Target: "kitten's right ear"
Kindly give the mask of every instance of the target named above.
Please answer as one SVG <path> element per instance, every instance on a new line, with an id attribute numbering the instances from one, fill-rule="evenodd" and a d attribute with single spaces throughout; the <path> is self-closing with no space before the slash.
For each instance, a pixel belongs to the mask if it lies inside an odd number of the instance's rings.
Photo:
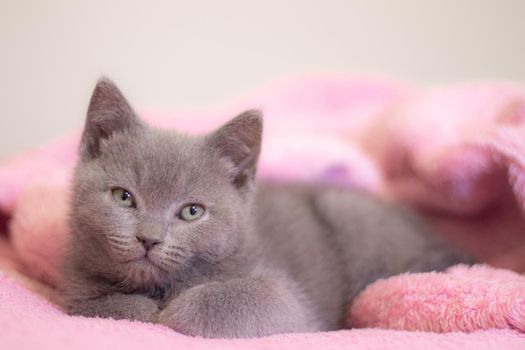
<path id="1" fill-rule="evenodd" d="M 98 81 L 91 98 L 87 114 L 81 142 L 80 153 L 82 159 L 90 159 L 95 158 L 99 154 L 101 141 L 110 137 L 115 133 L 142 126 L 128 102 L 115 84 L 107 78 L 103 77 Z"/>

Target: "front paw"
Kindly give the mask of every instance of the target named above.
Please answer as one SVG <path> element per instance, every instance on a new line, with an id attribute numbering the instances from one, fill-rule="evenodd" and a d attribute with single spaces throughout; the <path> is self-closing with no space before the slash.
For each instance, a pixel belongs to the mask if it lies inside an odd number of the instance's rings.
<path id="1" fill-rule="evenodd" d="M 239 338 L 263 336 L 271 334 L 314 330 L 312 323 L 308 321 L 307 312 L 292 293 L 276 281 L 264 279 L 239 279 L 231 281 L 207 283 L 188 289 L 171 301 L 165 309 L 160 312 L 158 322 L 186 335 L 199 336 L 214 338 Z"/>
<path id="2" fill-rule="evenodd" d="M 102 317 L 106 318 L 134 320 L 146 322 L 156 322 L 159 308 L 155 301 L 142 295 L 126 294 L 113 294 L 94 299 L 82 300 L 70 303 L 68 307 L 68 313 L 72 315 L 80 315 L 90 317 Z"/>
<path id="3" fill-rule="evenodd" d="M 136 303 L 133 303 L 132 308 L 128 312 L 130 314 L 123 318 L 145 322 L 158 323 L 158 316 L 159 308 L 157 302 L 149 298 L 144 297 L 139 299 Z"/>

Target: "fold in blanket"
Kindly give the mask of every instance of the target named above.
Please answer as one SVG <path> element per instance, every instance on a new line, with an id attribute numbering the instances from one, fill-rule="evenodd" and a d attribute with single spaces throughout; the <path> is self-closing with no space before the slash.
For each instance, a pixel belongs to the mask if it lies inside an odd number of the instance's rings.
<path id="1" fill-rule="evenodd" d="M 262 107 L 265 113 L 265 137 L 259 176 L 275 181 L 299 181 L 335 183 L 370 192 L 383 198 L 419 209 L 445 238 L 463 247 L 483 261 L 520 272 L 525 270 L 525 221 L 522 216 L 525 200 L 525 92 L 521 87 L 508 84 L 478 84 L 438 88 L 422 91 L 398 83 L 330 76 L 323 76 L 282 82 L 263 89 L 217 112 L 197 111 L 175 113 L 143 112 L 145 119 L 159 126 L 191 132 L 206 132 L 247 107 Z M 442 332 L 499 328 L 525 331 L 525 282 L 521 275 L 484 266 L 471 268 L 458 267 L 447 272 L 398 276 L 372 284 L 359 296 L 348 314 L 354 326 Z M 11 310 L 7 305 L 18 305 L 24 311 L 24 301 L 13 297 L 20 291 L 10 279 L 14 278 L 27 288 L 48 298 L 59 295 L 37 281 L 53 286 L 58 282 L 58 270 L 67 233 L 67 214 L 68 182 L 76 157 L 78 134 L 75 133 L 51 145 L 3 162 L 0 169 L 0 233 L 2 217 L 9 218 L 9 226 L 3 225 L 10 239 L 0 251 L 0 268 L 12 276 L 0 279 L 2 294 L 0 308 Z M 525 346 L 525 339 L 519 333 L 490 331 L 485 333 L 440 335 L 403 333 L 388 331 L 353 330 L 344 332 L 273 338 L 245 343 L 222 343 L 228 346 L 263 346 L 275 341 L 298 346 L 307 339 L 318 346 L 328 338 L 331 344 L 356 344 L 356 348 L 367 348 L 393 342 L 404 348 L 406 344 L 449 344 L 480 349 L 495 341 L 516 348 Z M 0 326 L 20 335 L 31 324 L 43 331 L 52 320 L 87 336 L 96 325 L 110 324 L 114 332 L 124 335 L 134 332 L 164 332 L 166 338 L 156 342 L 173 345 L 212 346 L 213 342 L 196 343 L 188 338 L 138 323 L 70 318 L 49 307 L 44 307 L 36 318 L 30 316 L 17 326 L 10 322 L 10 312 L 0 312 Z M 42 341 L 56 343 L 56 334 L 47 336 L 41 333 Z M 21 272 L 32 278 L 19 277 Z M 97 345 L 105 341 L 97 338 Z"/>

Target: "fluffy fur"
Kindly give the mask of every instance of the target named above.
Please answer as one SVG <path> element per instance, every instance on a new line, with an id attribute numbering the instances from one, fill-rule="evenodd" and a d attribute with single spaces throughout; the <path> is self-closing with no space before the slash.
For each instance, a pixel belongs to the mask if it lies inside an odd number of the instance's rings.
<path id="1" fill-rule="evenodd" d="M 364 196 L 334 187 L 278 186 L 262 185 L 255 190 L 255 174 L 261 146 L 262 118 L 258 111 L 247 111 L 208 135 L 191 137 L 174 132 L 151 128 L 140 121 L 118 89 L 104 78 L 98 84 L 92 97 L 81 142 L 80 159 L 74 175 L 70 226 L 71 235 L 64 266 L 64 284 L 67 310 L 72 314 L 132 319 L 162 323 L 185 334 L 209 337 L 246 337 L 288 332 L 302 332 L 338 329 L 342 327 L 344 306 L 367 285 L 377 279 L 407 272 L 439 270 L 469 259 L 436 239 L 415 215 Z M 194 202 L 207 210 L 200 219 L 189 222 L 180 219 L 181 208 Z M 114 188 L 124 188 L 133 194 L 134 207 L 125 207 L 118 204 L 111 194 Z M 158 244 L 148 250 L 141 242 L 144 236 Z"/>

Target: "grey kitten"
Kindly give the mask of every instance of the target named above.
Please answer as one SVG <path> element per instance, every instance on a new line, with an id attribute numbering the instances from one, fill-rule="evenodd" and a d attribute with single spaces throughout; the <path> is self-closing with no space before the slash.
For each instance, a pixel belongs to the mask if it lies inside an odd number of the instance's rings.
<path id="1" fill-rule="evenodd" d="M 70 225 L 71 233 L 63 271 L 66 308 L 70 314 L 139 320 L 164 324 L 184 334 L 208 337 L 253 337 L 288 332 L 304 332 L 334 330 L 344 327 L 343 315 L 352 298 L 368 284 L 380 278 L 407 272 L 438 270 L 469 259 L 435 239 L 415 215 L 365 196 L 338 188 L 292 185 L 256 185 L 255 177 L 262 136 L 262 117 L 259 111 L 246 111 L 209 135 L 192 136 L 151 128 L 139 120 L 117 87 L 107 79 L 101 79 L 96 87 L 90 103 L 80 149 L 80 157 L 74 177 Z"/>

